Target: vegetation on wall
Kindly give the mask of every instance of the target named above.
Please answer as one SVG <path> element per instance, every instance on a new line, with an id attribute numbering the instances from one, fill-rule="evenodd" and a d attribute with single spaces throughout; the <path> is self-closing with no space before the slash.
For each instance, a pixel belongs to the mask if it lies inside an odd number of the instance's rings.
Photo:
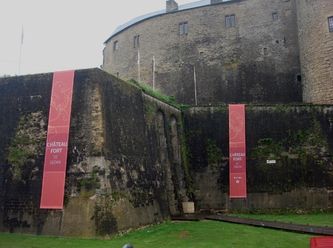
<path id="1" fill-rule="evenodd" d="M 329 151 L 327 142 L 321 131 L 320 122 L 314 121 L 311 128 L 303 130 L 289 131 L 287 136 L 279 140 L 268 138 L 263 138 L 257 141 L 257 145 L 250 153 L 250 164 L 252 164 L 248 177 L 251 190 L 257 192 L 283 192 L 292 190 L 294 188 L 306 186 L 309 187 L 324 187 L 330 185 L 333 181 L 332 167 L 333 167 L 332 155 Z M 267 163 L 267 160 L 273 160 L 273 163 Z M 260 186 L 257 182 L 260 181 Z"/>
<path id="2" fill-rule="evenodd" d="M 98 235 L 105 235 L 115 233 L 118 231 L 117 226 L 117 221 L 112 211 L 113 208 L 116 203 L 127 196 L 120 192 L 113 192 L 112 194 L 104 195 L 99 197 L 97 201 L 95 206 L 93 219 L 95 220 L 96 231 Z"/>
<path id="3" fill-rule="evenodd" d="M 330 108 L 306 105 L 298 106 L 291 105 L 257 106 L 247 106 L 246 120 L 247 130 L 247 169 L 248 193 L 282 193 L 304 188 L 312 188 L 331 189 L 333 184 L 333 166 L 332 133 L 329 120 L 332 113 Z M 191 170 L 194 175 L 208 175 L 213 170 L 217 177 L 218 181 L 212 181 L 210 187 L 216 187 L 216 192 L 228 193 L 229 185 L 228 146 L 228 114 L 225 108 L 210 107 L 212 108 L 194 108 L 185 112 L 186 136 L 188 145 L 191 152 Z M 201 187 L 201 192 L 209 193 Z"/>
<path id="4" fill-rule="evenodd" d="M 45 123 L 43 120 L 43 114 L 40 112 L 36 112 L 21 117 L 16 130 L 15 135 L 11 141 L 8 151 L 7 160 L 12 165 L 12 169 L 13 179 L 17 181 L 26 181 L 30 179 L 31 168 L 34 164 L 34 160 L 38 155 L 42 154 L 44 143 L 45 137 L 46 139 Z"/>
<path id="5" fill-rule="evenodd" d="M 78 189 L 80 192 L 84 191 L 88 192 L 93 191 L 99 188 L 100 188 L 100 181 L 97 175 L 96 174 L 92 174 L 91 177 L 87 177 L 79 179 L 78 182 Z"/>
<path id="6" fill-rule="evenodd" d="M 144 107 L 146 120 L 147 122 L 147 124 L 153 124 L 155 120 L 157 109 L 157 107 L 153 104 L 149 102 L 145 102 Z"/>
<path id="7" fill-rule="evenodd" d="M 34 150 L 32 146 L 31 142 L 28 136 L 24 135 L 20 137 L 17 136 L 12 140 L 11 145 L 9 148 L 8 158 L 8 162 L 12 165 L 12 171 L 14 179 L 18 181 L 22 179 L 22 174 L 24 167 L 24 166 L 28 159 L 32 159 L 34 156 Z"/>
<path id="8" fill-rule="evenodd" d="M 216 142 L 210 139 L 207 140 L 206 148 L 208 164 L 212 166 L 215 165 L 216 165 L 221 162 L 224 156 L 222 150 L 217 146 Z"/>
<path id="9" fill-rule="evenodd" d="M 182 133 L 180 133 L 180 149 L 182 162 L 182 166 L 184 171 L 185 180 L 187 192 L 187 195 L 191 201 L 194 199 L 194 190 L 193 179 L 190 170 L 190 161 L 191 155 L 190 150 L 188 146 L 186 138 L 186 134 L 182 131 Z M 184 120 L 182 119 L 180 123 L 181 127 L 180 130 L 184 130 Z"/>
<path id="10" fill-rule="evenodd" d="M 175 98 L 174 96 L 169 96 L 164 94 L 159 91 L 154 89 L 149 85 L 145 83 L 139 82 L 136 81 L 132 79 L 133 80 L 128 81 L 129 83 L 138 87 L 146 94 L 158 99 L 159 100 L 168 104 L 179 109 L 185 109 L 189 107 L 188 105 L 178 103 Z"/>

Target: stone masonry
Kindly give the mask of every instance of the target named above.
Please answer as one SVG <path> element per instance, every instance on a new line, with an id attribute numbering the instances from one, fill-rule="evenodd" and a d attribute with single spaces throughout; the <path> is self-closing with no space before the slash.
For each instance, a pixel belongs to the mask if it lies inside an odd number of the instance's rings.
<path id="1" fill-rule="evenodd" d="M 329 32 L 328 25 L 328 18 L 333 16 L 333 1 L 329 0 L 297 0 L 299 36 L 300 52 L 304 90 L 304 101 L 307 102 L 322 104 L 329 104 L 333 102 L 333 32 Z"/>
<path id="2" fill-rule="evenodd" d="M 301 102 L 300 84 L 297 80 L 297 76 L 300 72 L 297 32 L 297 27 L 295 5 L 293 1 L 284 2 L 275 0 L 268 2 L 260 0 L 241 1 L 237 0 L 163 15 L 139 23 L 117 34 L 105 44 L 103 69 L 126 79 L 138 79 L 138 56 L 140 52 L 140 71 L 141 81 L 152 84 L 152 60 L 155 56 L 156 70 L 156 87 L 166 94 L 175 96 L 179 101 L 191 104 L 195 104 L 194 93 L 194 73 L 196 73 L 198 104 L 206 104 L 224 102 Z M 227 28 L 225 24 L 226 15 L 235 15 L 235 26 Z M 188 22 L 188 35 L 179 35 L 179 24 L 183 22 Z M 140 48 L 133 48 L 133 36 L 140 34 Z M 117 40 L 119 44 L 119 50 L 113 50 L 113 43 Z M 274 12 L 278 14 L 278 19 L 274 21 L 272 16 Z"/>
<path id="3" fill-rule="evenodd" d="M 195 203 L 195 211 L 199 213 L 213 210 L 276 212 L 333 210 L 333 33 L 328 26 L 329 18 L 333 16 L 333 0 L 205 0 L 178 7 L 176 0 L 167 0 L 168 9 L 120 28 L 105 42 L 103 71 L 98 69 L 77 70 L 75 74 L 64 201 L 64 210 L 43 210 L 39 209 L 52 80 L 52 73 L 4 78 L 0 78 L 0 231 L 37 234 L 79 236 L 104 236 L 160 222 L 183 213 L 183 203 L 190 201 Z M 229 138 L 228 103 L 246 103 L 247 201 L 229 199 Z M 160 94 L 135 81 L 124 82 L 119 77 L 148 83 L 167 95 Z M 181 103 L 202 106 L 186 106 Z"/>
<path id="4" fill-rule="evenodd" d="M 103 69 L 122 78 L 139 80 L 152 85 L 155 78 L 155 86 L 165 94 L 175 96 L 178 101 L 189 104 L 209 104 L 239 102 L 279 103 L 284 102 L 303 102 L 302 85 L 304 89 L 304 101 L 309 102 L 332 103 L 333 94 L 332 71 L 332 34 L 328 30 L 328 17 L 333 15 L 333 2 L 329 0 L 300 1 L 292 0 L 233 0 L 184 9 L 169 13 L 163 13 L 144 19 L 114 33 L 105 43 Z M 140 35 L 140 46 L 133 46 L 133 37 Z M 182 23 L 187 23 L 187 31 L 183 35 L 180 31 Z M 235 22 L 229 27 L 228 16 L 235 16 Z M 155 74 L 153 78 L 153 62 L 155 66 Z"/>

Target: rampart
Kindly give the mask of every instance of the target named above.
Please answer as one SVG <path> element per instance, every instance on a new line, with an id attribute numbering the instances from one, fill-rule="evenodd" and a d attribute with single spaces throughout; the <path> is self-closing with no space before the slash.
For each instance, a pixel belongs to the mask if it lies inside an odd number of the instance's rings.
<path id="1" fill-rule="evenodd" d="M 5 231 L 54 235 L 87 236 L 104 235 L 162 221 L 172 214 L 180 214 L 181 201 L 187 200 L 180 152 L 180 143 L 178 138 L 181 133 L 181 112 L 175 108 L 146 95 L 136 86 L 121 81 L 98 69 L 76 71 L 74 84 L 73 103 L 71 120 L 68 164 L 66 173 L 65 206 L 63 211 L 43 210 L 39 208 L 49 107 L 51 90 L 52 74 L 44 74 L 0 79 L 0 164 L 0 230 Z"/>
<path id="2" fill-rule="evenodd" d="M 268 212 L 285 211 L 313 211 L 333 209 L 333 110 L 333 105 L 332 34 L 328 28 L 328 20 L 333 14 L 333 2 L 329 0 L 248 0 L 216 1 L 211 5 L 207 3 L 186 8 L 177 5 L 175 0 L 167 0 L 168 9 L 122 27 L 105 42 L 103 69 L 116 75 L 111 75 L 98 69 L 79 70 L 75 73 L 64 209 L 60 211 L 41 210 L 39 206 L 52 78 L 52 74 L 33 75 L 0 79 L 0 231 L 21 232 L 39 234 L 81 236 L 105 235 L 162 221 L 173 215 L 182 214 L 182 202 L 190 200 L 195 203 L 196 211 L 219 210 L 228 211 L 239 210 Z M 248 196 L 246 201 L 230 200 L 228 196 L 229 183 L 228 110 L 226 103 L 246 103 L 247 176 Z M 147 83 L 169 96 L 163 96 L 134 82 L 125 82 L 118 78 L 133 79 Z M 179 104 L 170 96 L 175 96 L 180 102 L 198 106 L 191 107 Z M 328 105 L 302 104 L 303 99 L 310 103 L 324 103 Z"/>
<path id="3" fill-rule="evenodd" d="M 333 108 L 330 104 L 326 106 L 298 105 L 246 105 L 247 188 L 249 197 L 245 200 L 229 200 L 229 161 L 228 110 L 227 106 L 203 107 L 193 107 L 185 112 L 185 126 L 188 145 L 190 153 L 190 162 L 193 179 L 193 193 L 195 197 L 198 209 L 206 210 L 213 209 L 219 209 L 231 211 L 238 208 L 243 210 L 264 212 L 295 211 L 303 210 L 310 211 L 328 210 L 333 208 L 333 177 L 331 173 L 333 166 Z"/>
<path id="4" fill-rule="evenodd" d="M 182 202 L 194 201 L 197 210 L 216 210 L 231 211 L 235 209 L 269 211 L 308 211 L 329 210 L 333 208 L 333 139 L 333 109 L 331 105 L 246 105 L 247 169 L 248 190 L 249 196 L 247 201 L 229 201 L 228 196 L 229 183 L 228 112 L 227 105 L 188 108 L 181 111 L 178 105 L 169 98 L 169 103 L 146 94 L 137 84 L 124 82 L 98 69 L 77 70 L 75 74 L 65 192 L 65 205 L 63 210 L 43 210 L 39 208 L 41 192 L 47 124 L 51 90 L 52 74 L 44 74 L 0 79 L 0 231 L 55 235 L 86 236 L 105 235 L 162 221 L 183 211 Z"/>

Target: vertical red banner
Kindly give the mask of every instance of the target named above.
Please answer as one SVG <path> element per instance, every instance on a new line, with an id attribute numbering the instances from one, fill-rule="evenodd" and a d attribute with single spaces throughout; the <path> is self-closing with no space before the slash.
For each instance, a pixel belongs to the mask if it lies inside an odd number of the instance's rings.
<path id="1" fill-rule="evenodd" d="M 241 104 L 233 104 L 229 106 L 229 169 L 230 173 L 229 178 L 230 198 L 247 198 L 246 170 L 246 147 L 245 124 L 245 105 Z"/>
<path id="2" fill-rule="evenodd" d="M 67 159 L 69 132 L 71 111 L 74 77 L 74 71 L 66 71 L 62 72 L 54 72 L 53 77 L 51 99 L 49 115 L 47 138 L 45 155 L 44 166 L 42 189 L 40 208 L 45 209 L 63 209 L 63 205 Z"/>

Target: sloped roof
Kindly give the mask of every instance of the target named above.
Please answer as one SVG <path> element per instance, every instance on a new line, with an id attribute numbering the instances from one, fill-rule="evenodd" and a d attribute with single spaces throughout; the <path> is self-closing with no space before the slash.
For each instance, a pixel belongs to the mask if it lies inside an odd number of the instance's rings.
<path id="1" fill-rule="evenodd" d="M 134 18 L 131 20 L 117 27 L 113 33 L 111 35 L 104 43 L 107 43 L 112 37 L 133 25 L 148 19 L 162 15 L 167 14 L 165 9 L 162 10 L 153 12 Z M 211 0 L 201 0 L 195 2 L 182 5 L 180 5 L 178 11 L 181 11 L 196 8 L 208 5 L 210 5 Z M 228 0 L 223 0 L 226 1 L 230 1 Z"/>

